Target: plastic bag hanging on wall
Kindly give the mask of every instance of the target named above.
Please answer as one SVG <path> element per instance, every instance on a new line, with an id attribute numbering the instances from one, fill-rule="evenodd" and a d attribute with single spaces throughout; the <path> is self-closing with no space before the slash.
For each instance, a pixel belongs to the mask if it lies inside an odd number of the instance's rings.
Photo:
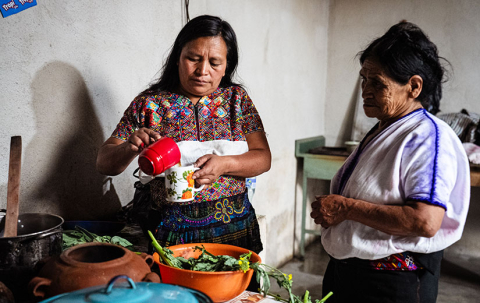
<path id="1" fill-rule="evenodd" d="M 0 0 L 0 9 L 1 13 L 4 18 L 11 15 L 18 13 L 24 10 L 37 5 L 36 0 Z"/>
<path id="2" fill-rule="evenodd" d="M 246 185 L 248 198 L 250 202 L 252 202 L 256 187 L 256 177 L 252 177 L 254 178 L 246 178 Z"/>

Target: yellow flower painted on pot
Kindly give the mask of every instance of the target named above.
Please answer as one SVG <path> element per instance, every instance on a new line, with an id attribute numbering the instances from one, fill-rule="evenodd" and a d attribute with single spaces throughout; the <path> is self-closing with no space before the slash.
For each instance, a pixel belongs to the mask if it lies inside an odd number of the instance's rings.
<path id="1" fill-rule="evenodd" d="M 217 209 L 214 215 L 215 220 L 222 220 L 224 224 L 225 223 L 229 223 L 231 220 L 230 215 L 234 214 L 233 213 L 233 209 L 229 204 L 228 198 L 223 200 L 224 201 L 220 201 L 215 204 L 216 209 Z"/>

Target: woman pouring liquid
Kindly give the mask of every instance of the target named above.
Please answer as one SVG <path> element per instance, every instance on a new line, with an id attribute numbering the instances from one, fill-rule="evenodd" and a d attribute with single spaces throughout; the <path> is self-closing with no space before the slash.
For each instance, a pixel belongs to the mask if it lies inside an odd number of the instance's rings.
<path id="1" fill-rule="evenodd" d="M 238 62 L 238 49 L 235 33 L 229 24 L 217 17 L 204 15 L 193 19 L 186 24 L 177 37 L 164 66 L 159 80 L 137 96 L 127 109 L 110 138 L 101 147 L 97 160 L 97 170 L 103 174 L 114 175 L 121 173 L 137 156 L 144 147 L 165 136 L 173 139 L 179 146 L 183 159 L 193 159 L 193 165 L 199 168 L 192 177 L 198 185 L 205 185 L 204 189 L 197 193 L 194 200 L 188 203 L 167 203 L 163 178 L 156 178 L 150 182 L 151 203 L 152 207 L 148 220 L 152 224 L 146 228 L 155 230 L 154 234 L 161 245 L 166 246 L 185 243 L 210 242 L 236 245 L 259 253 L 262 249 L 259 228 L 254 209 L 248 199 L 244 178 L 260 175 L 270 169 L 271 156 L 261 119 L 252 101 L 242 86 L 233 82 Z"/>

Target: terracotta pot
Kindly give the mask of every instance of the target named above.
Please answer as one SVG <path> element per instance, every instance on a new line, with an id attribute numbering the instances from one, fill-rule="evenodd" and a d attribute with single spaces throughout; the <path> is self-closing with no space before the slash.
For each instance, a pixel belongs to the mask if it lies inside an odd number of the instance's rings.
<path id="1" fill-rule="evenodd" d="M 152 256 L 144 253 L 139 255 L 123 247 L 117 245 L 105 243 L 87 243 L 72 247 L 66 250 L 59 256 L 50 258 L 40 270 L 38 276 L 33 278 L 29 284 L 29 289 L 35 297 L 46 298 L 60 294 L 94 286 L 107 284 L 112 278 L 118 275 L 127 275 L 135 282 L 160 282 L 159 276 L 155 273 L 151 271 L 151 267 L 154 263 Z"/>

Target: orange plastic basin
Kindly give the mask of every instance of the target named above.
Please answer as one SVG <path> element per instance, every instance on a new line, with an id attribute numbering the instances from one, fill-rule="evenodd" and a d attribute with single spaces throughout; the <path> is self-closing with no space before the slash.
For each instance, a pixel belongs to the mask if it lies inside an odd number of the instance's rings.
<path id="1" fill-rule="evenodd" d="M 211 298 L 213 302 L 224 302 L 232 299 L 241 294 L 248 286 L 254 273 L 252 269 L 244 273 L 243 271 L 207 272 L 195 271 L 180 269 L 168 266 L 159 262 L 159 254 L 153 253 L 153 259 L 159 266 L 161 278 L 163 283 L 173 284 L 188 287 L 202 292 Z M 187 259 L 191 257 L 197 258 L 201 255 L 201 250 L 194 251 L 194 247 L 203 245 L 208 252 L 214 255 L 228 255 L 237 258 L 241 255 L 250 251 L 240 247 L 231 245 L 210 243 L 190 243 L 186 244 L 178 245 L 167 247 L 173 251 L 175 257 L 181 256 Z M 253 251 L 250 259 L 250 263 L 261 262 L 261 258 Z"/>

